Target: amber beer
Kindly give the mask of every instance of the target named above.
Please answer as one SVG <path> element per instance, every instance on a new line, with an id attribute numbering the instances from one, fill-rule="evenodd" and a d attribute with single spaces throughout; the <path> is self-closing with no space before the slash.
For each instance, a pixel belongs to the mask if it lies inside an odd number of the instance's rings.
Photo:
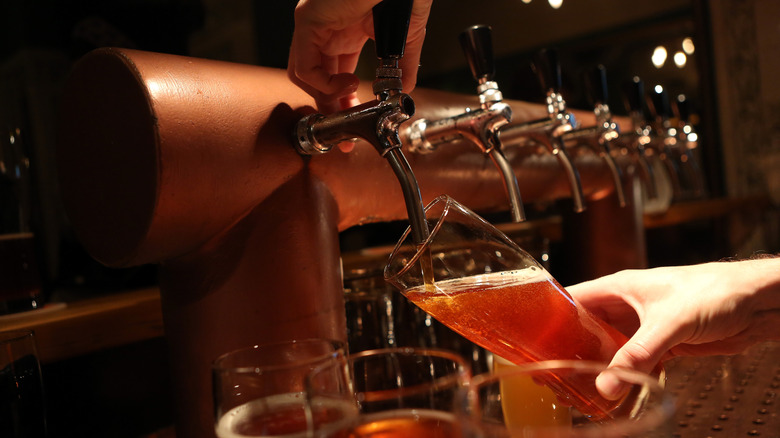
<path id="1" fill-rule="evenodd" d="M 534 266 L 520 270 L 500 272 L 441 281 L 410 289 L 404 292 L 410 300 L 441 322 L 473 342 L 516 364 L 551 359 L 587 360 L 609 363 L 616 351 L 628 340 L 625 336 L 592 314 L 577 302 L 542 268 Z M 598 419 L 606 417 L 620 404 L 620 400 L 606 400 L 600 396 L 593 382 L 577 382 L 564 377 L 550 375 L 546 383 L 584 413 Z"/>
<path id="2" fill-rule="evenodd" d="M 454 438 L 460 436 L 454 414 L 432 410 L 416 410 L 393 410 L 364 416 L 360 424 L 354 427 L 350 433 L 345 436 L 349 438 Z"/>
<path id="3" fill-rule="evenodd" d="M 347 432 L 354 421 L 354 407 L 350 404 L 334 400 L 329 403 L 320 403 L 315 407 L 307 407 L 305 393 L 288 393 L 257 399 L 231 409 L 220 418 L 215 428 L 216 435 L 220 438 L 275 437 L 279 438 L 348 437 Z M 316 433 L 311 432 L 313 424 L 322 425 Z"/>

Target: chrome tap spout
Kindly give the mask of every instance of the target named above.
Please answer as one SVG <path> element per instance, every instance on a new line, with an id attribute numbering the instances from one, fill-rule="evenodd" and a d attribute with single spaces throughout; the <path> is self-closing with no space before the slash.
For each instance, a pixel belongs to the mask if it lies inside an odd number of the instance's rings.
<path id="1" fill-rule="evenodd" d="M 575 212 L 581 212 L 585 210 L 585 202 L 579 173 L 574 165 L 566 150 L 563 138 L 565 133 L 578 127 L 575 117 L 567 108 L 566 102 L 559 91 L 561 82 L 560 69 L 556 51 L 546 50 L 539 53 L 532 64 L 546 93 L 546 104 L 548 117 L 524 122 L 513 122 L 502 125 L 499 129 L 497 135 L 499 142 L 505 145 L 521 145 L 531 142 L 542 144 L 559 162 L 569 182 Z"/>
<path id="2" fill-rule="evenodd" d="M 502 94 L 493 78 L 494 74 L 491 33 L 491 27 L 478 25 L 466 29 L 460 36 L 461 44 L 474 77 L 478 83 L 477 89 L 481 108 L 475 110 L 467 109 L 464 113 L 436 120 L 419 119 L 412 124 L 407 133 L 410 152 L 430 153 L 443 144 L 458 140 L 465 139 L 478 146 L 493 162 L 502 175 L 504 185 L 510 204 L 510 212 L 515 223 L 526 219 L 516 175 L 502 151 L 501 143 L 496 134 L 499 129 L 510 121 L 512 116 L 511 108 L 503 102 Z"/>

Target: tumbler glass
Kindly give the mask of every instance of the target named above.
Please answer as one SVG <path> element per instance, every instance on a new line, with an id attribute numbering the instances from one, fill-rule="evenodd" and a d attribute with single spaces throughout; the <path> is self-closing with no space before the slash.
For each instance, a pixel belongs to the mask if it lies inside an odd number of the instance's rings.
<path id="1" fill-rule="evenodd" d="M 675 408 L 673 396 L 665 392 L 657 380 L 643 373 L 617 368 L 608 368 L 603 364 L 585 361 L 544 361 L 517 366 L 499 368 L 493 372 L 475 376 L 463 394 L 460 417 L 464 438 L 508 438 L 512 437 L 561 438 L 618 438 L 660 436 L 669 436 L 670 419 Z M 558 382 L 565 379 L 594 385 L 597 378 L 610 378 L 620 383 L 627 395 L 608 417 L 594 417 L 589 410 L 581 410 L 581 401 L 572 399 L 557 390 Z"/>
<path id="2" fill-rule="evenodd" d="M 33 331 L 27 330 L 13 330 L 0 332 L 0 437 L 17 438 L 45 438 L 47 434 L 46 415 L 42 375 Z"/>
<path id="3" fill-rule="evenodd" d="M 413 241 L 408 229 L 396 246 L 385 269 L 385 278 L 413 302 L 441 322 L 471 341 L 516 364 L 556 359 L 583 360 L 608 363 L 627 338 L 583 307 L 535 260 L 504 234 L 477 215 L 448 196 L 440 196 L 425 208 L 431 235 L 420 245 Z M 603 397 L 589 381 L 578 381 L 575 376 L 559 379 L 553 388 L 591 415 L 607 417 L 620 403 Z M 465 251 L 471 256 L 465 261 L 461 254 Z"/>
<path id="4" fill-rule="evenodd" d="M 352 415 L 351 406 L 325 406 L 320 411 L 309 406 L 305 392 L 305 380 L 309 373 L 318 366 L 344 359 L 344 343 L 322 339 L 308 339 L 272 344 L 258 345 L 226 353 L 215 360 L 212 369 L 216 435 L 221 438 L 258 437 L 307 437 L 314 418 L 325 417 L 329 422 L 347 418 Z"/>
<path id="5" fill-rule="evenodd" d="M 307 389 L 310 405 L 316 408 L 338 402 L 351 404 L 360 414 L 349 424 L 336 424 L 326 421 L 316 422 L 312 432 L 314 437 L 387 438 L 391 437 L 420 438 L 440 437 L 447 438 L 459 436 L 460 430 L 456 415 L 456 402 L 470 379 L 470 370 L 465 360 L 460 356 L 447 350 L 418 348 L 390 348 L 364 351 L 352 355 L 340 364 L 330 363 L 318 368 L 310 375 Z"/>

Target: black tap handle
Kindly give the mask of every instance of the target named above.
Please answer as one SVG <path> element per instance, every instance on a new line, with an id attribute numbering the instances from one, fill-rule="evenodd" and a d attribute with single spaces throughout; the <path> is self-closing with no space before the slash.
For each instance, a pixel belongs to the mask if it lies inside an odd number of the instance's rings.
<path id="1" fill-rule="evenodd" d="M 606 104 L 608 100 L 608 96 L 606 70 L 603 65 L 599 65 L 594 68 L 586 72 L 584 79 L 586 95 L 589 102 L 593 107 L 600 104 Z"/>
<path id="2" fill-rule="evenodd" d="M 688 122 L 690 117 L 690 108 L 689 101 L 685 95 L 686 94 L 679 94 L 676 99 L 675 102 L 676 116 L 683 122 Z"/>
<path id="3" fill-rule="evenodd" d="M 644 107 L 644 84 L 641 78 L 635 76 L 631 79 L 623 84 L 623 97 L 626 110 L 630 113 L 639 113 L 643 118 L 645 114 Z"/>
<path id="4" fill-rule="evenodd" d="M 648 106 L 650 110 L 651 116 L 655 119 L 667 120 L 672 116 L 671 109 L 667 92 L 662 88 L 656 87 L 649 93 Z"/>
<path id="5" fill-rule="evenodd" d="M 543 49 L 535 54 L 532 63 L 532 67 L 536 74 L 542 89 L 545 92 L 552 90 L 557 93 L 560 92 L 562 82 L 560 64 L 557 51 L 550 49 Z"/>
<path id="6" fill-rule="evenodd" d="M 466 29 L 460 33 L 459 38 L 460 43 L 474 78 L 478 81 L 484 79 L 488 81 L 492 81 L 495 74 L 495 67 L 493 51 L 492 32 L 491 27 L 484 25 L 475 25 Z"/>
<path id="7" fill-rule="evenodd" d="M 399 59 L 403 57 L 407 37 L 413 2 L 413 0 L 384 0 L 373 7 L 373 12 L 375 39 L 377 58 L 384 59 L 392 58 Z"/>

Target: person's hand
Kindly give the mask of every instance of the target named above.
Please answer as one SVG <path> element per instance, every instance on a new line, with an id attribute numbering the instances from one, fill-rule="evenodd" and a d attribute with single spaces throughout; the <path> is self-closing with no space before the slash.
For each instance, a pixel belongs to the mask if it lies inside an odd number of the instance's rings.
<path id="1" fill-rule="evenodd" d="M 625 367 L 648 373 L 662 360 L 674 356 L 736 354 L 761 341 L 780 339 L 780 257 L 736 262 L 719 262 L 688 266 L 623 271 L 566 288 L 574 298 L 595 314 L 631 338 L 616 354 L 610 363 L 611 367 Z M 610 382 L 602 381 L 596 383 L 603 394 L 617 393 L 621 388 L 611 387 Z"/>
<path id="2" fill-rule="evenodd" d="M 373 37 L 373 26 L 372 9 L 380 0 L 300 0 L 295 11 L 295 26 L 288 63 L 288 78 L 314 98 L 319 111 L 327 114 L 354 106 L 359 103 L 355 93 L 360 82 L 354 73 L 361 50 L 368 39 Z M 432 0 L 414 0 L 405 52 L 400 64 L 403 74 L 403 91 L 408 93 L 414 88 L 427 21 Z"/>

